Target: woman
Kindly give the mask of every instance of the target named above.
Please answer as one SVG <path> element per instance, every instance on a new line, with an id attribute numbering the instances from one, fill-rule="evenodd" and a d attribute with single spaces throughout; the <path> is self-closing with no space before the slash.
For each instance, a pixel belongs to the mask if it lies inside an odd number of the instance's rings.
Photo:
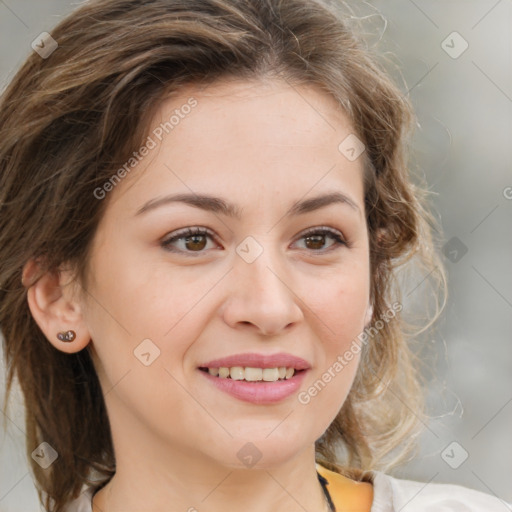
<path id="1" fill-rule="evenodd" d="M 296 511 L 501 510 L 498 498 L 458 486 L 400 480 L 384 472 L 409 454 L 423 417 L 421 387 L 401 318 L 402 303 L 394 278 L 396 269 L 411 259 L 444 285 L 444 273 L 435 251 L 420 189 L 407 174 L 406 145 L 413 116 L 408 103 L 345 25 L 337 7 L 310 0 L 130 0 L 98 0 L 84 4 L 44 37 L 5 91 L 0 108 L 1 251 L 0 316 L 10 383 L 16 374 L 27 402 L 27 448 L 42 504 L 47 511 L 90 512 L 188 510 Z"/>

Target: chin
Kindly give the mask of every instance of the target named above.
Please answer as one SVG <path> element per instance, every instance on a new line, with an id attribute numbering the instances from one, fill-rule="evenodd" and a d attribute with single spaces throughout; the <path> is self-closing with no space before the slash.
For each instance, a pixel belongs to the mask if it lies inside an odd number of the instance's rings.
<path id="1" fill-rule="evenodd" d="M 289 462 L 308 447 L 314 447 L 314 441 L 307 442 L 302 439 L 291 440 L 289 435 L 276 436 L 272 438 L 275 433 L 269 435 L 265 433 L 258 436 L 230 439 L 226 444 L 226 449 L 220 458 L 215 459 L 222 462 L 222 464 L 231 469 L 268 470 Z"/>

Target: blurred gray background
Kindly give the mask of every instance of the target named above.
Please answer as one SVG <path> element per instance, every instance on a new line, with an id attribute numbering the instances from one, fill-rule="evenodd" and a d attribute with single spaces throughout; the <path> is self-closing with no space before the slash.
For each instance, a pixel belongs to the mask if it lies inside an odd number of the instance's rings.
<path id="1" fill-rule="evenodd" d="M 368 2 L 348 2 L 366 33 L 368 43 L 388 61 L 390 71 L 414 105 L 419 124 L 413 139 L 414 164 L 424 175 L 433 194 L 433 204 L 443 228 L 444 252 L 450 287 L 447 307 L 435 330 L 425 340 L 433 355 L 426 363 L 429 369 L 428 403 L 431 418 L 421 438 L 421 452 L 415 460 L 391 473 L 399 477 L 424 481 L 457 483 L 512 501 L 512 133 L 512 0 L 375 0 Z M 43 31 L 51 32 L 52 27 L 80 3 L 61 0 L 0 0 L 0 91 L 31 51 L 31 42 Z M 21 512 L 40 510 L 25 457 L 22 399 L 16 388 L 6 431 L 0 431 L 0 512 Z M 412 303 L 422 287 L 420 277 L 403 296 Z M 5 367 L 1 366 L 0 392 L 3 396 Z"/>

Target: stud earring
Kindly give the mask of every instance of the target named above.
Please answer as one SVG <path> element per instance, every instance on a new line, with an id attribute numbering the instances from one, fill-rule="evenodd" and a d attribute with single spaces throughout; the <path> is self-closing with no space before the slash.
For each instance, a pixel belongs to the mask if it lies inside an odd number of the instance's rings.
<path id="1" fill-rule="evenodd" d="M 56 335 L 58 339 L 64 342 L 71 342 L 76 338 L 76 334 L 74 330 L 69 330 L 67 331 L 60 332 Z"/>

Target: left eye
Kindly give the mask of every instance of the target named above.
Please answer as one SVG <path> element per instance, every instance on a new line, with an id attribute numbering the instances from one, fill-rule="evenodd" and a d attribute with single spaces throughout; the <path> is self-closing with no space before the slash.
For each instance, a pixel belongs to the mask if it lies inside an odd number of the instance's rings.
<path id="1" fill-rule="evenodd" d="M 308 231 L 301 236 L 299 240 L 303 239 L 307 242 L 312 242 L 313 249 L 319 249 L 319 245 L 323 245 L 326 238 L 332 238 L 335 242 L 330 247 L 342 245 L 348 245 L 342 234 L 336 230 L 325 227 L 320 228 L 314 228 Z"/>
<path id="2" fill-rule="evenodd" d="M 178 232 L 173 236 L 161 242 L 162 247 L 170 252 L 203 253 L 208 239 L 215 240 L 214 233 L 205 228 L 187 228 Z M 313 252 L 321 252 L 326 238 L 332 238 L 335 242 L 328 247 L 343 245 L 348 245 L 341 233 L 336 230 L 325 227 L 312 229 L 303 234 L 298 240 L 304 239 L 305 242 Z M 177 249 L 173 247 L 173 243 L 182 241 L 185 249 Z"/>

